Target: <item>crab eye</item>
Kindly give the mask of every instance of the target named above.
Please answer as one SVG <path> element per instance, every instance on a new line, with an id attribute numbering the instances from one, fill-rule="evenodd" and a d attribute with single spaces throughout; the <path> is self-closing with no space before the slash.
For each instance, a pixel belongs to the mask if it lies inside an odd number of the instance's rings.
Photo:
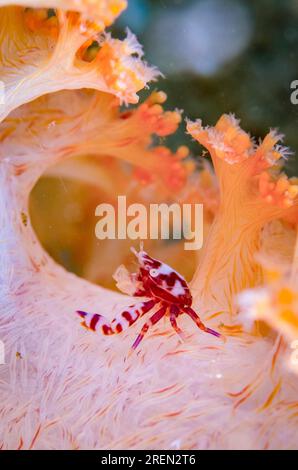
<path id="1" fill-rule="evenodd" d="M 150 276 L 153 277 L 157 277 L 158 275 L 158 270 L 155 269 L 151 269 L 149 272 Z"/>

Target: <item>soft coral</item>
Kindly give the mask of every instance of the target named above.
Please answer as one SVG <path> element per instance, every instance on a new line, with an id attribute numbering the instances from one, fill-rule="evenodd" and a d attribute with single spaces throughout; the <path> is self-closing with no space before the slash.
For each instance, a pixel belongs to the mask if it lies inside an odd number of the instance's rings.
<path id="1" fill-rule="evenodd" d="M 272 220 L 284 217 L 291 211 L 296 211 L 298 188 L 285 174 L 281 174 L 277 164 L 281 158 L 288 155 L 288 149 L 277 144 L 282 137 L 274 131 L 270 132 L 259 145 L 239 126 L 239 121 L 232 115 L 223 115 L 214 127 L 203 127 L 200 120 L 186 123 L 188 132 L 210 152 L 220 189 L 220 204 L 202 254 L 202 260 L 193 279 L 194 295 L 201 308 L 210 311 L 218 311 L 235 312 L 234 296 L 243 289 L 254 286 L 262 280 L 262 269 L 254 258 L 260 247 L 260 233 L 265 224 Z"/>

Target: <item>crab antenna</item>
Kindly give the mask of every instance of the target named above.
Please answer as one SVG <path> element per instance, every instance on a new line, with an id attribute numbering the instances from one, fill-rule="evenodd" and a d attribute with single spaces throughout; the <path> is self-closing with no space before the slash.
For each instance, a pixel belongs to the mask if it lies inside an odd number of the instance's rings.
<path id="1" fill-rule="evenodd" d="M 137 250 L 133 247 L 130 248 L 131 252 L 137 257 L 138 257 L 139 253 L 143 251 L 144 251 L 144 242 L 142 241 L 141 240 L 140 245 L 139 252 L 137 252 Z"/>
<path id="2" fill-rule="evenodd" d="M 137 257 L 138 257 L 138 253 L 134 247 L 131 247 L 130 249 L 133 254 Z"/>

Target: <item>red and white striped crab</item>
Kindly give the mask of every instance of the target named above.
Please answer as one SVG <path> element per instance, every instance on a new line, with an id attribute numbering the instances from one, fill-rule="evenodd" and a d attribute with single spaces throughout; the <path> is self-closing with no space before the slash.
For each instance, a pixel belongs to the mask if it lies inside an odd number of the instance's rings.
<path id="1" fill-rule="evenodd" d="M 79 310 L 76 312 L 84 319 L 82 325 L 88 329 L 95 331 L 100 331 L 105 335 L 117 334 L 122 332 L 132 325 L 141 317 L 155 307 L 158 307 L 156 311 L 143 326 L 140 333 L 131 347 L 135 350 L 150 327 L 155 324 L 165 315 L 169 316 L 172 327 L 183 340 L 183 333 L 177 324 L 177 317 L 184 313 L 188 314 L 200 329 L 217 337 L 222 337 L 221 334 L 205 326 L 196 313 L 191 307 L 192 303 L 192 296 L 188 285 L 184 278 L 169 266 L 162 262 L 151 257 L 145 252 L 141 246 L 139 253 L 132 247 L 132 252 L 136 255 L 139 265 L 139 269 L 137 273 L 129 273 L 123 265 L 119 267 L 114 276 L 117 283 L 117 287 L 124 293 L 137 297 L 149 297 L 149 300 L 142 301 L 134 304 L 128 307 L 117 315 L 111 322 L 102 315 L 95 313 L 89 313 Z"/>

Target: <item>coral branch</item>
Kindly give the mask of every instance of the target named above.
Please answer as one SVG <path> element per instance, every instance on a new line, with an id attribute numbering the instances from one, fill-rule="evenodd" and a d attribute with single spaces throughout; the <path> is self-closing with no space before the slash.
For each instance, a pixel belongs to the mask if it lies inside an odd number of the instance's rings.
<path id="1" fill-rule="evenodd" d="M 142 60 L 142 49 L 133 35 L 128 32 L 127 38 L 122 41 L 114 39 L 108 34 L 102 35 L 102 26 L 84 19 L 77 13 L 71 13 L 58 10 L 50 17 L 51 25 L 47 23 L 46 9 L 44 13 L 45 17 L 41 15 L 40 10 L 29 10 L 18 7 L 7 7 L 2 9 L 0 23 L 0 69 L 1 79 L 5 87 L 5 103 L 0 115 L 0 121 L 14 109 L 25 103 L 45 94 L 65 89 L 91 88 L 111 93 L 126 103 L 138 101 L 137 92 L 158 75 L 157 69 L 148 67 Z M 90 39 L 98 39 L 100 45 L 96 59 L 92 62 L 84 61 L 79 51 L 89 44 Z"/>
<path id="2" fill-rule="evenodd" d="M 297 205 L 298 186 L 294 184 L 272 167 L 288 152 L 276 143 L 282 137 L 272 130 L 265 138 L 264 141 L 257 146 L 247 133 L 242 130 L 234 116 L 223 115 L 214 128 L 203 128 L 200 121 L 188 122 L 187 127 L 189 133 L 209 150 L 219 182 L 220 192 L 220 205 L 204 249 L 201 262 L 193 280 L 194 295 L 201 308 L 215 311 L 222 310 L 232 313 L 236 311 L 234 296 L 243 289 L 257 285 L 262 279 L 262 271 L 254 257 L 260 248 L 260 233 L 265 224 L 272 220 L 283 217 Z"/>

